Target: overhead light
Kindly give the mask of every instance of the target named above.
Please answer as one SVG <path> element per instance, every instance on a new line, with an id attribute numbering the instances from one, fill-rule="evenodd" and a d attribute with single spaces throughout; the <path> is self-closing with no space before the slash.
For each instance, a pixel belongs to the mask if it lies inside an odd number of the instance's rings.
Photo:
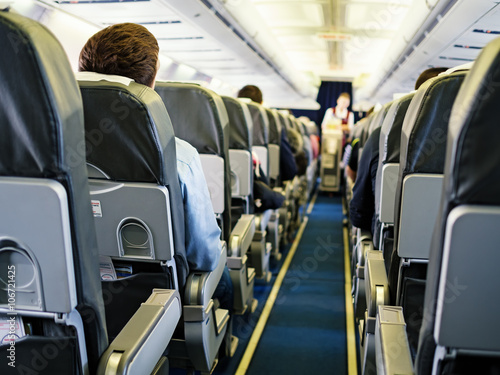
<path id="1" fill-rule="evenodd" d="M 350 41 L 352 37 L 352 35 L 343 33 L 333 32 L 324 32 L 320 33 L 317 33 L 316 36 L 320 39 L 328 41 L 337 41 L 341 42 Z"/>

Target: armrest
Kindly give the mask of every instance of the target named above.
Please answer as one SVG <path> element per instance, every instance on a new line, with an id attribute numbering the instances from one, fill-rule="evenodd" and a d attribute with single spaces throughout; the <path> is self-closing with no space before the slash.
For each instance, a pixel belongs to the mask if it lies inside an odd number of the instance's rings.
<path id="1" fill-rule="evenodd" d="M 354 265 L 356 265 L 360 267 L 364 267 L 365 263 L 365 254 L 369 251 L 373 251 L 373 244 L 371 232 L 363 230 L 357 227 L 356 238 L 356 245 L 354 250 L 356 254 L 356 257 Z"/>
<path id="2" fill-rule="evenodd" d="M 169 342 L 181 316 L 181 305 L 179 293 L 175 290 L 155 289 L 147 301 L 143 303 L 102 356 L 99 365 L 98 374 L 150 374 L 160 359 Z"/>
<path id="3" fill-rule="evenodd" d="M 383 255 L 381 251 L 373 250 L 366 253 L 365 278 L 366 302 L 367 306 L 368 316 L 373 317 L 375 316 L 377 310 L 377 306 L 389 304 L 389 293 L 388 282 Z"/>
<path id="4" fill-rule="evenodd" d="M 406 325 L 401 307 L 387 306 L 379 306 L 376 323 L 375 338 L 375 343 L 377 370 L 377 374 L 412 374 L 414 373 L 406 331 Z"/>
<path id="5" fill-rule="evenodd" d="M 222 241 L 222 246 L 220 259 L 217 268 L 210 272 L 192 272 L 188 277 L 185 288 L 185 301 L 183 309 L 185 321 L 194 321 L 203 320 L 210 311 L 213 306 L 212 297 L 224 271 L 226 265 L 227 255 L 226 244 Z"/>
<path id="6" fill-rule="evenodd" d="M 231 232 L 229 240 L 229 251 L 230 257 L 242 257 L 247 251 L 251 244 L 255 231 L 255 219 L 254 215 L 245 215 L 247 214 L 241 216 L 237 223 Z"/>
<path id="7" fill-rule="evenodd" d="M 269 209 L 255 215 L 256 226 L 256 230 L 262 232 L 266 231 L 267 226 L 271 218 L 271 216 L 274 211 L 270 209 Z"/>

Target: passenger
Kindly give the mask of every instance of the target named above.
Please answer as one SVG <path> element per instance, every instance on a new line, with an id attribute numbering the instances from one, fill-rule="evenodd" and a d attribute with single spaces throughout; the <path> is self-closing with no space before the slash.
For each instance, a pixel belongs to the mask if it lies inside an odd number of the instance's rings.
<path id="1" fill-rule="evenodd" d="M 350 203 L 350 219 L 353 226 L 365 230 L 370 231 L 376 240 L 375 230 L 376 225 L 375 204 L 375 184 L 378 166 L 379 150 L 379 141 L 381 126 L 370 135 L 364 146 L 357 170 L 357 175 L 353 190 L 352 199 Z M 447 70 L 447 68 L 431 68 L 422 72 L 416 82 L 415 90 L 427 80 Z M 376 247 L 379 244 L 375 243 Z"/>
<path id="2" fill-rule="evenodd" d="M 254 203 L 254 212 L 258 213 L 263 212 L 269 209 L 277 209 L 281 207 L 285 200 L 284 195 L 270 188 L 268 179 L 267 179 L 262 170 L 258 156 L 252 152 L 254 179 L 253 187 Z"/>
<path id="3" fill-rule="evenodd" d="M 322 131 L 336 128 L 340 126 L 343 133 L 343 142 L 342 146 L 349 142 L 350 134 L 354 125 L 354 114 L 348 110 L 350 103 L 350 94 L 346 92 L 342 92 L 339 96 L 336 103 L 336 107 L 328 108 L 325 114 L 321 125 Z"/>
<path id="4" fill-rule="evenodd" d="M 280 159 L 280 175 L 281 181 L 285 181 L 292 180 L 297 174 L 297 167 L 293 153 L 289 142 L 287 136 L 286 129 L 283 128 L 281 132 Z M 263 96 L 261 90 L 257 86 L 251 85 L 245 85 L 238 93 L 238 98 L 248 98 L 255 102 L 259 104 L 263 104 Z"/>
<path id="5" fill-rule="evenodd" d="M 123 23 L 110 26 L 96 33 L 87 41 L 80 54 L 78 70 L 113 75 L 124 76 L 133 79 L 138 83 L 154 88 L 156 76 L 159 66 L 159 47 L 156 38 L 143 26 L 131 23 Z M 218 266 L 221 250 L 220 236 L 221 232 L 215 218 L 207 185 L 204 176 L 198 152 L 188 143 L 175 137 L 178 176 L 183 198 L 184 210 L 186 251 L 188 264 L 191 271 L 212 271 Z M 218 298 L 221 306 L 232 311 L 233 289 L 227 266 L 213 297 Z"/>

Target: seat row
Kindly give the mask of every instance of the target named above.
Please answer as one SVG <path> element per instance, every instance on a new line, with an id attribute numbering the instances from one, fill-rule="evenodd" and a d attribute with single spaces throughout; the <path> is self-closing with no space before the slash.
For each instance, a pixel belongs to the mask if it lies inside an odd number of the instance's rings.
<path id="1" fill-rule="evenodd" d="M 312 189 L 315 163 L 309 158 L 309 176 L 285 182 L 279 180 L 279 135 L 282 128 L 297 129 L 302 139 L 309 139 L 307 126 L 294 118 L 258 105 L 220 96 L 198 85 L 174 83 L 158 83 L 155 91 L 128 79 L 87 73 L 75 80 L 65 54 L 57 40 L 39 23 L 3 10 L 0 14 L 0 36 L 6 41 L 0 62 L 0 79 L 2 83 L 0 169 L 0 194 L 2 205 L 0 240 L 1 277 L 0 314 L 4 321 L 12 323 L 1 348 L 10 348 L 11 358 L 1 357 L 1 366 L 14 372 L 16 366 L 46 374 L 63 373 L 93 373 L 166 374 L 170 365 L 208 373 L 214 370 L 222 343 L 230 356 L 236 342 L 231 335 L 230 312 L 217 305 L 212 296 L 227 264 L 234 287 L 233 309 L 240 314 L 254 310 L 253 286 L 255 277 L 270 280 L 269 261 L 271 250 L 278 259 L 280 246 L 296 228 L 300 210 Z M 190 272 L 186 258 L 183 197 L 177 179 L 175 136 L 190 142 L 199 152 L 214 212 L 222 230 L 220 261 L 212 272 Z M 265 173 L 286 198 L 284 208 L 253 215 L 253 180 L 252 151 L 258 155 Z M 6 59 L 15 56 L 15 65 Z"/>
<path id="2" fill-rule="evenodd" d="M 494 321 L 494 312 L 498 304 L 493 298 L 500 285 L 500 279 L 493 273 L 499 258 L 493 234 L 499 220 L 498 195 L 492 192 L 500 190 L 498 173 L 500 155 L 491 140 L 498 131 L 495 104 L 500 96 L 497 84 L 500 61 L 500 38 L 485 47 L 473 66 L 458 67 L 427 81 L 417 90 L 392 101 L 358 126 L 355 131 L 362 145 L 377 143 L 379 151 L 373 205 L 374 216 L 372 230 L 356 230 L 352 252 L 353 300 L 359 331 L 362 374 L 398 374 L 493 373 L 500 368 L 499 327 Z M 361 158 L 371 158 L 363 152 Z"/>

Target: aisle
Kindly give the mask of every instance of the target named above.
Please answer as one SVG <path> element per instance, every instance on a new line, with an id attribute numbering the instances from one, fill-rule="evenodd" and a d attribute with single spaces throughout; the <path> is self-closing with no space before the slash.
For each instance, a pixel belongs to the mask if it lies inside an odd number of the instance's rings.
<path id="1" fill-rule="evenodd" d="M 341 198 L 320 195 L 317 199 L 294 257 L 286 274 L 266 325 L 246 373 L 250 375 L 257 374 L 347 374 L 346 359 L 344 257 Z"/>

